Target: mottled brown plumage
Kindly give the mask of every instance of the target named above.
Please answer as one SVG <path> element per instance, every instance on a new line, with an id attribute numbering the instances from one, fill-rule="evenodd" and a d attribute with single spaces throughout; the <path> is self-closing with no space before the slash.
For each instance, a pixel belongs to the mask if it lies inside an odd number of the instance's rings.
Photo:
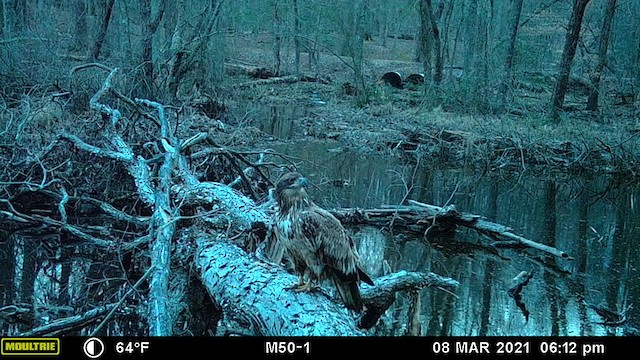
<path id="1" fill-rule="evenodd" d="M 358 285 L 361 280 L 373 285 L 369 276 L 360 269 L 353 242 L 339 221 L 330 213 L 314 204 L 305 190 L 306 180 L 302 175 L 296 172 L 284 174 L 277 183 L 274 195 L 279 207 L 274 223 L 274 231 L 277 241 L 282 245 L 292 261 L 296 271 L 300 276 L 300 280 L 297 286 L 297 291 L 310 291 L 316 281 L 327 279 L 332 280 L 347 308 L 360 311 L 363 307 Z"/>

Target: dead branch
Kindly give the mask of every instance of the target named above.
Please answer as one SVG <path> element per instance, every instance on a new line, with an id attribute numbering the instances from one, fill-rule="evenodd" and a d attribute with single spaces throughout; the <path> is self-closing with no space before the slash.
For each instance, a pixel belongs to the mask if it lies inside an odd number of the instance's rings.
<path id="1" fill-rule="evenodd" d="M 290 83 L 294 83 L 299 81 L 298 77 L 294 75 L 288 75 L 290 76 L 279 77 L 275 77 L 267 79 L 263 79 L 252 81 L 236 84 L 232 87 L 237 88 L 244 88 L 258 86 L 274 84 Z"/>
<path id="2" fill-rule="evenodd" d="M 497 240 L 511 240 L 528 247 L 542 251 L 554 256 L 569 260 L 574 259 L 565 252 L 550 246 L 538 243 L 513 233 L 512 229 L 506 226 L 488 221 L 479 215 L 458 212 L 454 206 L 440 207 L 409 200 L 413 206 L 391 206 L 375 209 L 335 209 L 330 212 L 344 223 L 359 224 L 366 224 L 379 227 L 388 227 L 391 223 L 395 227 L 403 228 L 415 234 L 424 234 L 435 221 L 453 225 L 458 225 L 470 228 Z"/>
<path id="3" fill-rule="evenodd" d="M 109 305 L 98 307 L 88 311 L 83 314 L 69 317 L 61 319 L 49 324 L 31 330 L 20 334 L 18 336 L 23 337 L 44 336 L 42 335 L 53 336 L 61 335 L 85 327 L 89 324 L 94 322 L 106 314 L 116 306 L 115 304 L 107 304 Z"/>
<path id="4" fill-rule="evenodd" d="M 374 279 L 375 286 L 370 286 L 366 284 L 362 284 L 362 296 L 366 309 L 358 324 L 358 328 L 368 329 L 375 325 L 379 319 L 395 301 L 395 293 L 402 291 L 414 291 L 426 287 L 435 287 L 449 289 L 455 289 L 460 285 L 456 280 L 444 277 L 431 273 L 410 272 L 406 271 L 400 271 Z"/>
<path id="5" fill-rule="evenodd" d="M 153 266 L 147 270 L 147 271 L 121 298 L 110 310 L 106 317 L 102 321 L 92 332 L 90 336 L 96 336 L 106 323 L 112 318 L 116 311 L 131 294 L 147 279 L 152 272 Z"/>

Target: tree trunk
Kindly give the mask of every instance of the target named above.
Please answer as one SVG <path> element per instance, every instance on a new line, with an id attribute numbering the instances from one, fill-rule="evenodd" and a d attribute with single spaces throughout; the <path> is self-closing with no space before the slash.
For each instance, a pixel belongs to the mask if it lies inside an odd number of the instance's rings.
<path id="1" fill-rule="evenodd" d="M 474 67 L 476 63 L 477 49 L 476 43 L 478 38 L 477 19 L 478 0 L 470 0 L 466 15 L 465 39 L 466 43 L 464 54 L 464 70 L 469 77 L 474 78 L 476 69 Z"/>
<path id="2" fill-rule="evenodd" d="M 460 17 L 458 25 L 455 31 L 453 42 L 453 47 L 449 52 L 450 56 L 449 61 L 450 64 L 449 75 L 448 74 L 449 79 L 453 79 L 453 69 L 456 63 L 456 56 L 458 52 L 457 49 L 461 31 L 462 31 L 464 22 L 465 4 L 464 0 L 461 2 Z M 463 72 L 467 70 L 462 69 Z"/>
<path id="3" fill-rule="evenodd" d="M 504 108 L 507 100 L 508 90 L 511 88 L 513 80 L 512 75 L 513 59 L 514 59 L 517 40 L 517 36 L 523 4 L 523 0 L 512 0 L 512 13 L 510 26 L 509 43 L 509 47 L 505 59 L 505 65 L 504 76 L 501 83 L 500 88 L 501 107 Z"/>
<path id="4" fill-rule="evenodd" d="M 419 9 L 420 25 L 417 38 L 416 36 L 416 57 L 417 61 L 422 62 L 424 76 L 431 80 L 431 40 L 433 35 L 431 30 L 432 28 L 430 24 L 430 13 L 432 10 L 428 4 L 427 6 L 427 0 L 420 0 L 419 5 Z"/>
<path id="5" fill-rule="evenodd" d="M 2 32 L 5 37 L 7 37 L 15 30 L 13 24 L 15 18 L 12 4 L 12 0 L 2 0 L 2 22 L 3 20 L 2 28 Z"/>
<path id="6" fill-rule="evenodd" d="M 352 54 L 354 74 L 354 79 L 356 86 L 359 101 L 362 105 L 368 101 L 363 70 L 364 56 L 364 10 L 365 2 L 362 0 L 355 0 L 353 3 L 353 45 Z"/>
<path id="7" fill-rule="evenodd" d="M 144 80 L 148 89 L 153 84 L 154 74 L 153 49 L 153 37 L 162 19 L 166 4 L 166 0 L 160 0 L 158 11 L 155 17 L 152 18 L 152 0 L 141 0 L 140 2 L 142 19 L 144 26 L 144 32 L 142 40 L 142 59 Z"/>
<path id="8" fill-rule="evenodd" d="M 274 74 L 279 77 L 281 70 L 281 48 L 282 44 L 281 33 L 281 23 L 282 21 L 280 13 L 279 4 L 280 0 L 273 0 L 273 29 L 274 43 L 273 47 L 274 63 L 273 67 L 274 69 Z"/>
<path id="9" fill-rule="evenodd" d="M 115 0 L 107 0 L 104 11 L 104 16 L 100 25 L 99 31 L 97 35 L 95 43 L 91 53 L 91 57 L 93 60 L 97 60 L 100 54 L 107 32 L 110 21 Z"/>
<path id="10" fill-rule="evenodd" d="M 433 80 L 436 85 L 440 84 L 442 80 L 443 70 L 442 53 L 442 49 L 439 29 L 438 27 L 436 15 L 433 10 L 432 1 L 430 0 L 422 0 L 425 4 L 429 22 L 431 35 L 433 39 L 435 58 L 435 67 L 434 71 Z M 438 19 L 442 13 L 443 3 L 441 2 L 438 8 Z"/>
<path id="11" fill-rule="evenodd" d="M 551 103 L 550 116 L 552 120 L 557 121 L 559 118 L 559 113 L 562 108 L 567 90 L 572 64 L 575 54 L 579 38 L 582 21 L 586 7 L 590 0 L 574 0 L 573 8 L 570 20 L 568 25 L 563 52 L 560 64 L 559 71 Z"/>
<path id="12" fill-rule="evenodd" d="M 251 335 L 272 336 L 364 336 L 362 332 L 356 328 L 354 320 L 345 308 L 320 293 L 299 293 L 285 290 L 297 281 L 297 276 L 286 273 L 283 268 L 277 265 L 266 266 L 234 245 L 223 241 L 210 242 L 205 236 L 196 240 L 199 249 L 196 258 L 201 280 L 215 301 L 224 304 L 226 320 L 241 324 Z"/>
<path id="13" fill-rule="evenodd" d="M 24 31 L 28 29 L 30 24 L 29 7 L 29 2 L 26 0 L 15 0 L 15 15 L 16 13 L 15 22 L 15 27 L 17 31 Z"/>
<path id="14" fill-rule="evenodd" d="M 442 48 L 441 52 L 443 67 L 446 60 L 449 64 L 449 66 L 454 65 L 450 63 L 449 48 L 449 38 L 451 22 L 451 18 L 453 13 L 453 1 L 448 1 L 445 6 L 443 13 L 441 24 L 441 40 Z"/>
<path id="15" fill-rule="evenodd" d="M 587 103 L 586 109 L 592 111 L 597 111 L 598 107 L 599 91 L 600 83 L 602 72 L 607 62 L 606 58 L 608 49 L 608 45 L 611 31 L 612 22 L 615 11 L 617 0 L 608 0 L 601 31 L 598 55 L 598 62 L 591 77 L 592 85 L 591 91 Z"/>
<path id="16" fill-rule="evenodd" d="M 300 46 L 300 40 L 299 38 L 301 29 L 300 28 L 300 15 L 298 5 L 298 0 L 293 0 L 294 18 L 294 34 L 295 56 L 295 73 L 296 77 L 300 77 L 300 55 L 301 51 Z"/>
<path id="17" fill-rule="evenodd" d="M 0 21 L 2 21 L 2 23 L 0 25 L 0 37 L 3 37 L 5 34 L 5 26 L 6 22 L 5 13 L 6 15 L 5 8 L 5 1 L 0 1 Z"/>
<path id="18" fill-rule="evenodd" d="M 86 50 L 87 26 L 87 9 L 85 0 L 73 0 L 73 6 L 75 21 L 74 44 L 74 48 L 80 51 Z"/>
<path id="19" fill-rule="evenodd" d="M 176 99 L 178 88 L 183 74 L 182 67 L 183 61 L 185 54 L 182 49 L 183 45 L 183 20 L 185 8 L 186 7 L 185 0 L 179 0 L 175 7 L 176 14 L 174 15 L 176 19 L 171 38 L 168 66 L 169 71 L 167 83 L 167 89 L 170 99 Z"/>

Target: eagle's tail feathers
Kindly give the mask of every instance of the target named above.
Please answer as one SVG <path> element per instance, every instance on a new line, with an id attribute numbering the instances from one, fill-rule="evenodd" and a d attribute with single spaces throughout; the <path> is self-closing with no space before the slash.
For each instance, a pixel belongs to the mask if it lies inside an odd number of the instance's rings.
<path id="1" fill-rule="evenodd" d="M 363 309 L 363 305 L 357 281 L 343 281 L 336 276 L 332 276 L 334 284 L 337 289 L 340 296 L 344 303 L 347 308 L 358 312 Z"/>
<path id="2" fill-rule="evenodd" d="M 374 282 L 373 281 L 368 274 L 364 272 L 361 268 L 357 267 L 358 274 L 359 280 L 364 282 L 372 286 L 374 286 Z"/>

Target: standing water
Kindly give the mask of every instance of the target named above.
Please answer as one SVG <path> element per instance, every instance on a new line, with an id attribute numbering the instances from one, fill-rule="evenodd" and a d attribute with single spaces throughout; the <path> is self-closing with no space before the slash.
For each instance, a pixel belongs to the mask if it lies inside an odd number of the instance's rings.
<path id="1" fill-rule="evenodd" d="M 327 208 L 346 207 L 375 208 L 384 205 L 397 205 L 409 199 L 440 206 L 454 203 L 459 211 L 481 215 L 488 219 L 512 228 L 515 233 L 537 242 L 549 245 L 569 253 L 573 260 L 556 259 L 533 249 L 520 251 L 490 248 L 493 239 L 460 227 L 453 238 L 410 239 L 386 229 L 357 229 L 361 262 L 374 277 L 383 275 L 383 261 L 389 270 L 429 271 L 458 280 L 461 286 L 453 294 L 430 288 L 421 291 L 421 334 L 458 336 L 481 335 L 497 336 L 548 335 L 574 336 L 623 334 L 623 326 L 603 326 L 609 319 L 602 319 L 594 309 L 607 309 L 626 315 L 626 324 L 637 327 L 640 316 L 639 307 L 631 305 L 640 303 L 640 213 L 637 202 L 640 191 L 638 186 L 617 184 L 614 178 L 605 176 L 589 179 L 576 176 L 540 177 L 527 173 L 504 177 L 461 170 L 439 170 L 412 164 L 406 165 L 388 155 L 359 155 L 340 151 L 338 143 L 288 144 L 274 149 L 301 162 L 300 170 L 314 183 L 309 192 L 318 205 Z M 522 299 L 529 313 L 527 318 L 507 293 L 513 280 L 522 271 L 534 272 L 533 278 L 522 290 Z M 406 319 L 409 297 L 400 296 L 389 312 L 396 319 Z M 405 322 L 382 318 L 388 322 L 384 332 L 390 335 L 406 334 Z"/>

